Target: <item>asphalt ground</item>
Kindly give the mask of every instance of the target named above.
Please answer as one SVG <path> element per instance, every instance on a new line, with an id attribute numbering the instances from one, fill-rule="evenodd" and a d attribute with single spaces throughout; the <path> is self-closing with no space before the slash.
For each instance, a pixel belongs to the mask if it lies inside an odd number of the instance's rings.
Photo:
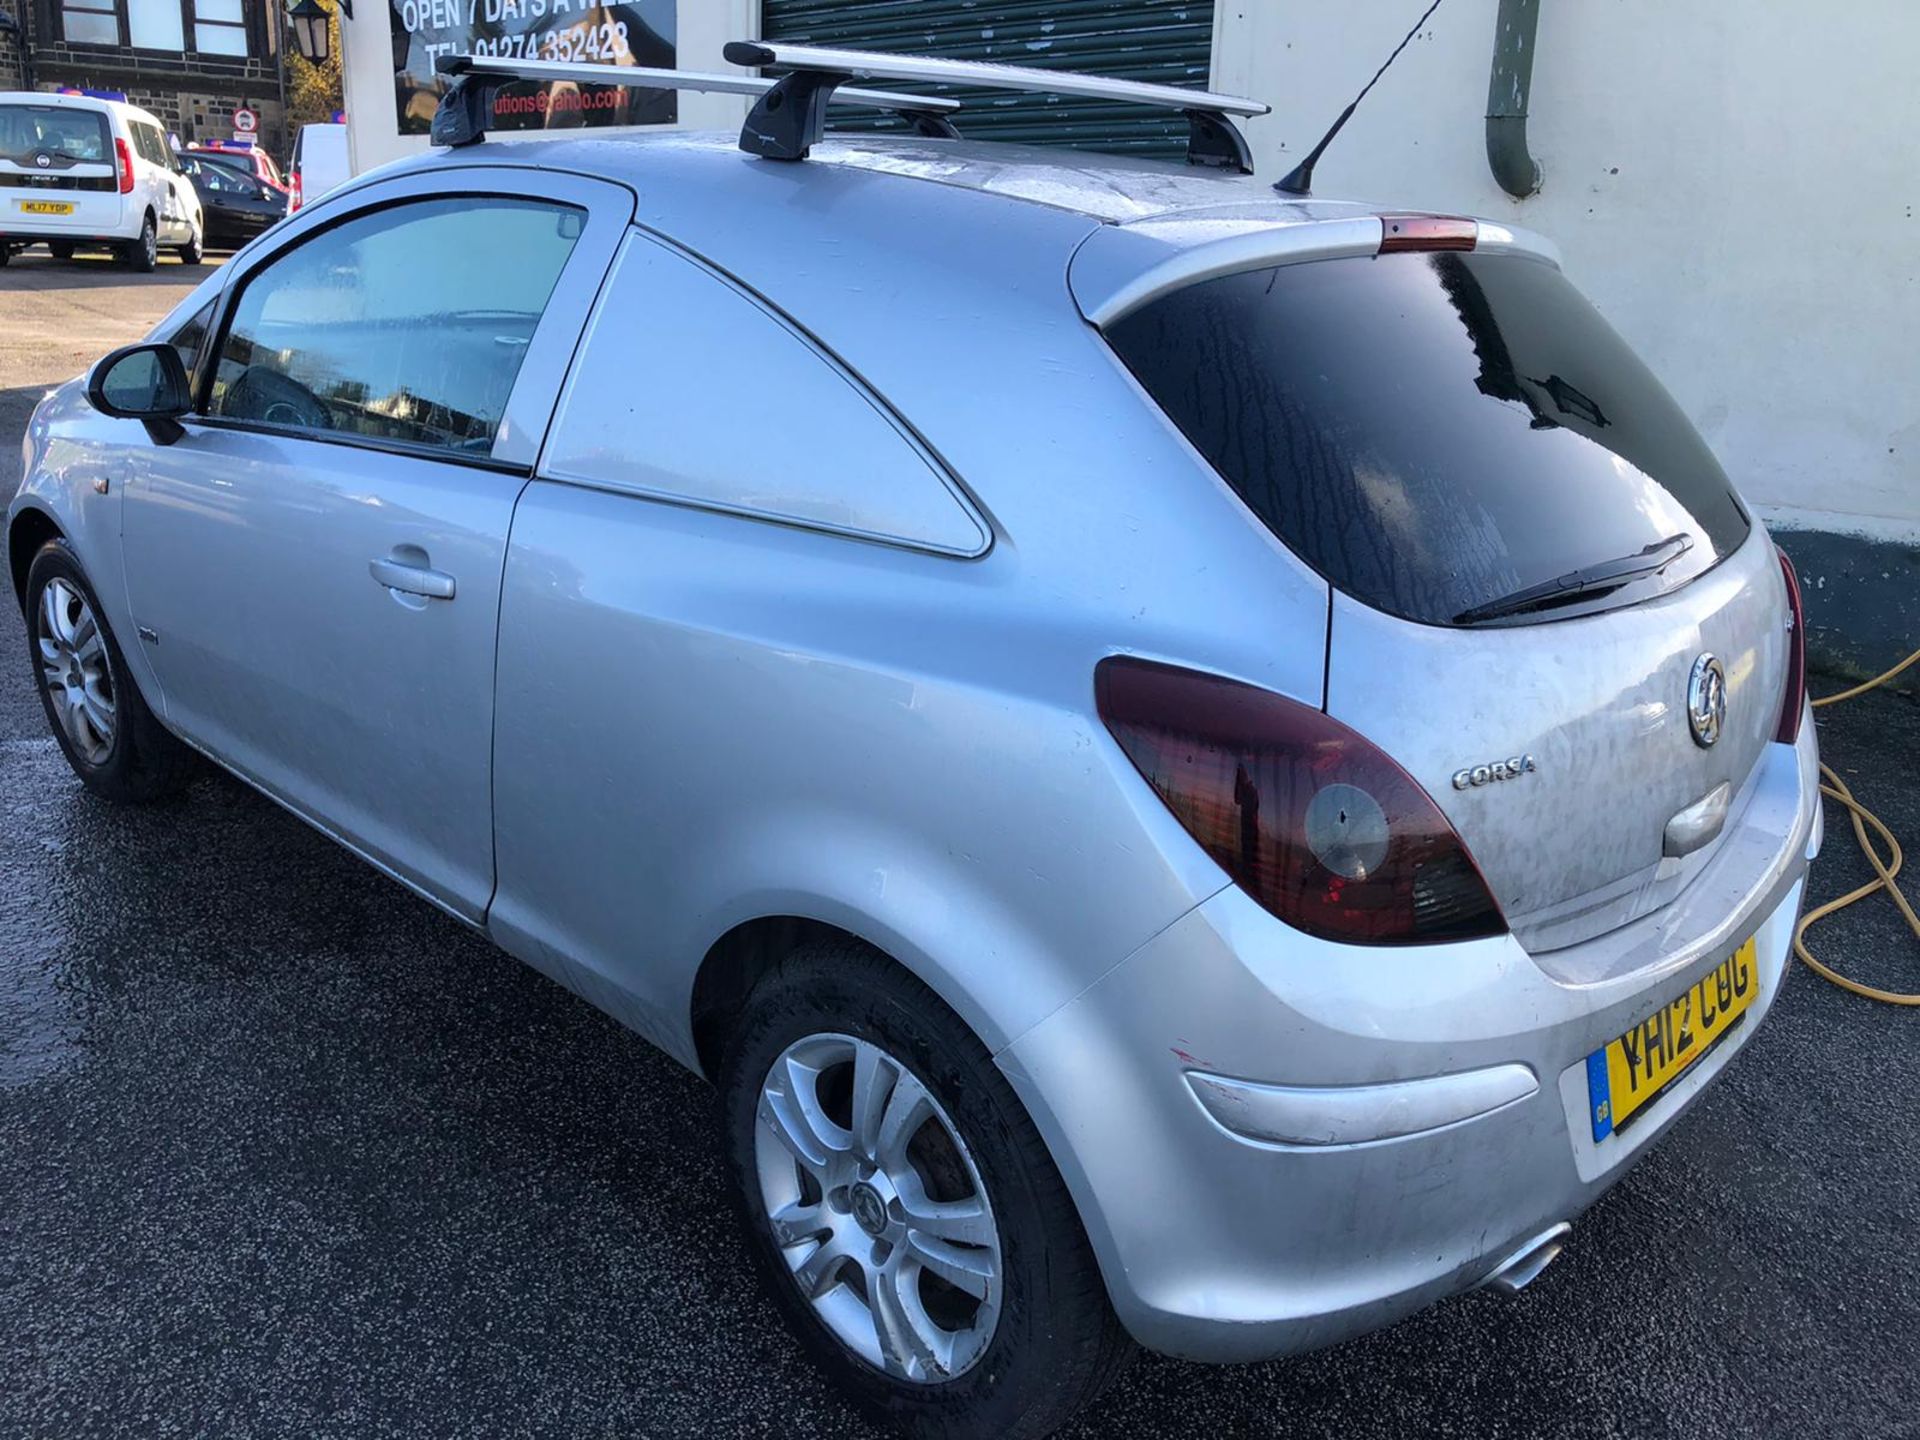
<path id="1" fill-rule="evenodd" d="M 601 1014 L 490 947 L 232 780 L 208 771 L 177 804 L 125 811 L 92 799 L 65 770 L 30 687 L 22 626 L 0 606 L 0 1434 L 15 1436 L 855 1435 L 864 1429 L 805 1360 L 758 1293 L 728 1211 L 705 1087 Z M 1090 1436 L 1883 1436 L 1920 1434 L 1920 1014 L 1859 1001 L 1795 965 L 1771 1017 L 1735 1064 L 1646 1160 L 1577 1225 L 1565 1256 L 1517 1299 L 1473 1293 L 1373 1337 L 1288 1362 L 1220 1370 L 1143 1356 L 1075 1434 Z M 152 277 L 22 258 L 0 273 L 0 497 L 14 488 L 19 430 L 38 390 L 150 324 L 193 276 L 168 265 Z M 1920 847 L 1920 706 L 1875 694 L 1821 714 L 1822 747 L 1865 802 Z M 1878 896 L 1814 930 L 1820 954 L 1882 983 L 1920 989 L 1920 946 Z M 1811 894 L 1824 899 L 1869 877 L 1833 807 Z"/>

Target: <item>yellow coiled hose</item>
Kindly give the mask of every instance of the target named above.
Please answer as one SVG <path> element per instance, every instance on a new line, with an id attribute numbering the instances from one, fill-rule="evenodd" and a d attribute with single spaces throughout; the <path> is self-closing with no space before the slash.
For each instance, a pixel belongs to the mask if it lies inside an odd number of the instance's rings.
<path id="1" fill-rule="evenodd" d="M 1832 768 L 1821 763 L 1821 793 L 1847 808 L 1859 844 L 1878 878 L 1806 913 L 1797 923 L 1793 949 L 1800 959 L 1822 977 L 1853 993 L 1885 1003 L 1920 1007 L 1920 994 L 1889 991 L 1845 977 L 1814 957 L 1803 940 L 1809 926 L 1882 889 L 1887 891 L 1915 934 L 1920 939 L 1920 917 L 1895 881 L 1903 861 L 1901 846 L 1886 825 L 1855 798 L 1848 786 Z M 1878 687 L 1920 661 L 1919 649 L 1891 669 L 1864 683 L 1812 702 L 1815 708 L 1837 704 Z M 1883 858 L 1869 834 L 1869 826 L 1885 843 L 1891 857 Z"/>

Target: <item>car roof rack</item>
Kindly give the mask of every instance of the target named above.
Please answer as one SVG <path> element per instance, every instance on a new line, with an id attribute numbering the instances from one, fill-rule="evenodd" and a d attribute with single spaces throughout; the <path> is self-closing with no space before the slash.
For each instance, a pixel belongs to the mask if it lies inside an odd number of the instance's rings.
<path id="1" fill-rule="evenodd" d="M 774 81 L 743 75 L 455 54 L 437 58 L 435 69 L 450 80 L 431 123 L 431 143 L 447 146 L 469 145 L 484 138 L 488 111 L 495 93 L 505 85 L 520 81 L 572 81 L 590 84 L 764 96 L 778 86 Z M 834 102 L 896 112 L 924 135 L 956 139 L 959 134 L 945 117 L 960 108 L 956 100 L 848 87 L 832 95 Z"/>
<path id="2" fill-rule="evenodd" d="M 768 159 L 803 160 L 824 132 L 825 106 L 840 86 L 854 79 L 893 80 L 1066 95 L 1160 107 L 1183 112 L 1189 123 L 1188 163 L 1254 172 L 1245 137 L 1227 116 L 1253 117 L 1269 113 L 1270 106 L 1245 98 L 1073 72 L 928 57 L 735 40 L 724 47 L 724 58 L 736 65 L 784 69 L 787 73 L 758 100 L 741 131 L 740 148 Z"/>

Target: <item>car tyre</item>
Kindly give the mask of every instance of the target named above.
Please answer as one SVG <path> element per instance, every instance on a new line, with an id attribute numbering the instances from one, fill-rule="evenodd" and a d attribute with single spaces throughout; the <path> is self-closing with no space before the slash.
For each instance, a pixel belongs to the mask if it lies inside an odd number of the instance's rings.
<path id="1" fill-rule="evenodd" d="M 150 212 L 144 217 L 140 235 L 127 245 L 123 253 L 126 264 L 136 273 L 150 273 L 155 269 L 158 253 L 157 232 L 155 220 Z"/>
<path id="2" fill-rule="evenodd" d="M 146 803 L 178 791 L 191 770 L 191 751 L 163 728 L 147 707 L 79 563 L 65 540 L 56 537 L 43 545 L 29 567 L 26 596 L 28 644 L 36 686 L 50 726 L 70 766 L 87 787 L 104 798 L 121 803 Z"/>
<path id="3" fill-rule="evenodd" d="M 872 1419 L 926 1440 L 1046 1435 L 1095 1398 L 1123 1368 L 1135 1348 L 1116 1318 L 1070 1195 L 1032 1121 L 980 1041 L 925 985 L 876 951 L 851 939 L 800 946 L 755 986 L 730 1037 L 719 1068 L 721 1114 L 735 1200 L 761 1280 L 814 1359 Z M 979 1287 L 976 1295 L 948 1283 L 942 1269 Z"/>
<path id="4" fill-rule="evenodd" d="M 197 266 L 202 262 L 204 254 L 204 235 L 197 227 L 191 234 L 188 242 L 179 248 L 178 255 L 180 262 L 187 266 Z"/>
<path id="5" fill-rule="evenodd" d="M 54 259 L 61 261 L 70 261 L 74 255 L 76 247 L 72 242 L 50 242 L 48 248 L 51 255 Z"/>

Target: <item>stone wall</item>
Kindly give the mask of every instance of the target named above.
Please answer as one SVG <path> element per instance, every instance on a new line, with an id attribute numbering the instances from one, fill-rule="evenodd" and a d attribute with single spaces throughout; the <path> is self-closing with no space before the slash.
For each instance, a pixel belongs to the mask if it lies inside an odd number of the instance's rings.
<path id="1" fill-rule="evenodd" d="M 25 89 L 22 45 L 16 35 L 0 35 L 0 91 Z"/>

